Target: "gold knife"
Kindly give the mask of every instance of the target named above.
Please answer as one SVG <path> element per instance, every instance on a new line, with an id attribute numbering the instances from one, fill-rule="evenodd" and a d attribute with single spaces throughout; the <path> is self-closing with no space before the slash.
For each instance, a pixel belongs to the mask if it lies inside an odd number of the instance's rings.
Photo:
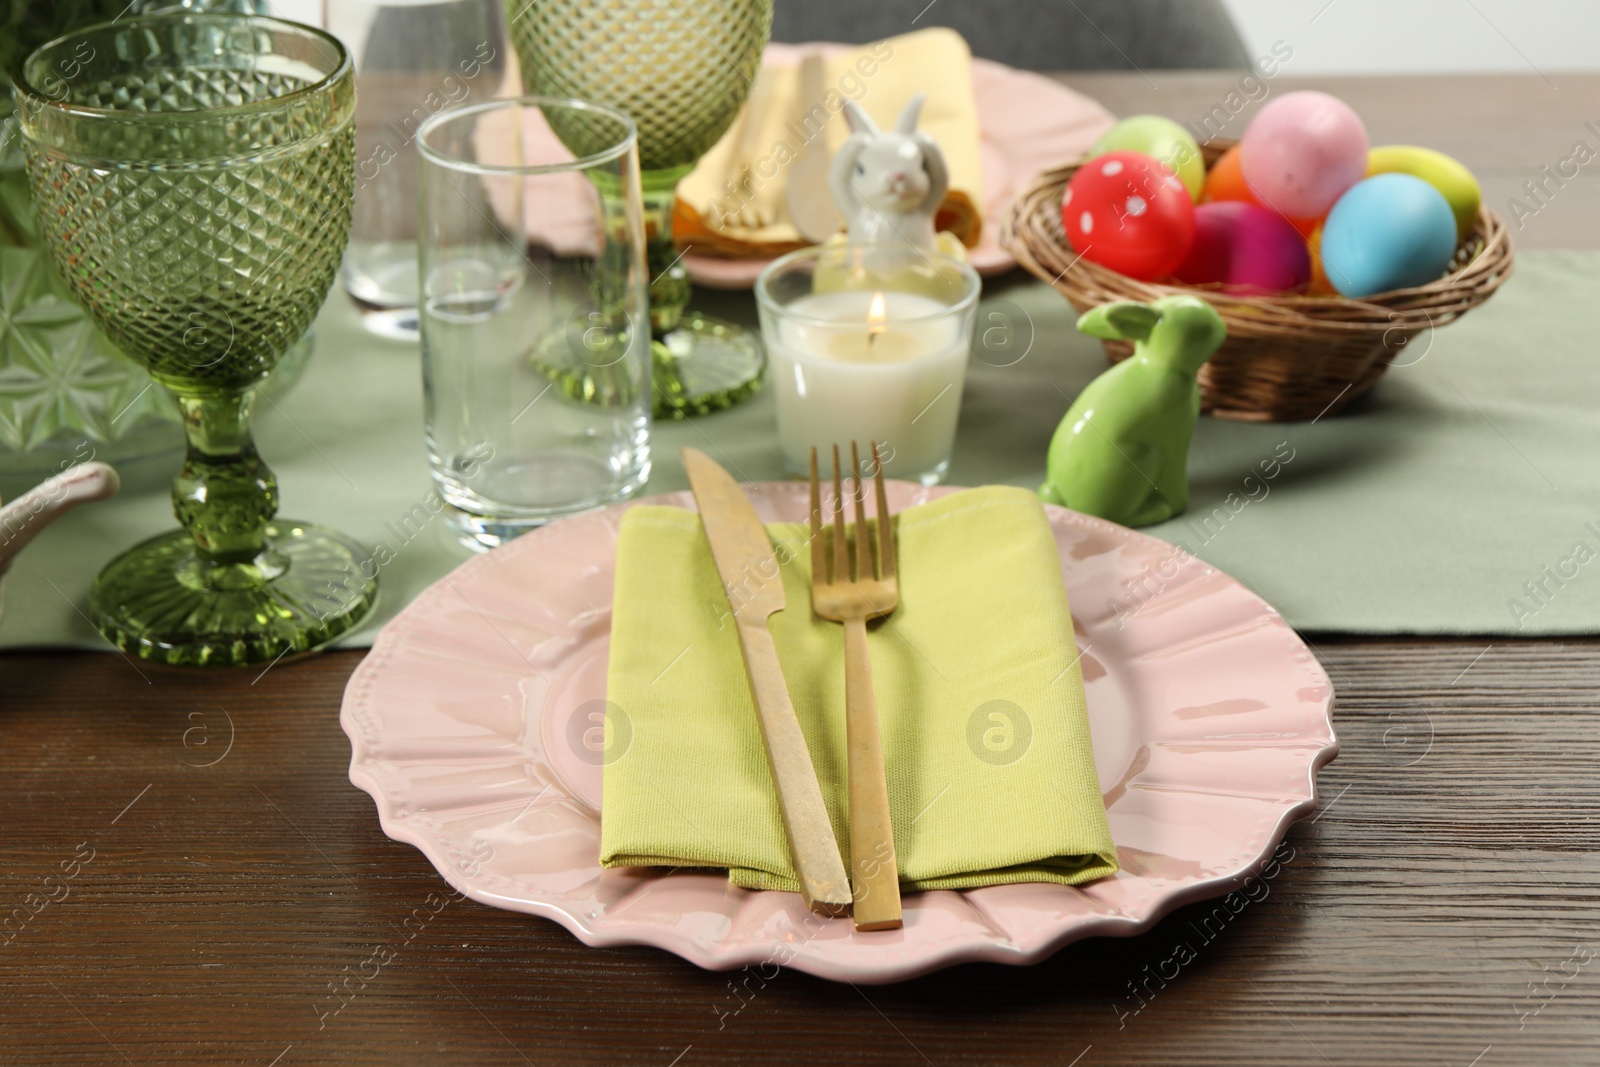
<path id="1" fill-rule="evenodd" d="M 682 448 L 682 458 L 721 580 L 727 593 L 757 714 L 800 892 L 810 910 L 831 915 L 845 914 L 851 903 L 850 885 L 826 810 L 812 760 L 790 698 L 768 622 L 770 616 L 785 608 L 785 595 L 773 546 L 754 508 L 731 476 L 707 455 L 693 448 Z"/>

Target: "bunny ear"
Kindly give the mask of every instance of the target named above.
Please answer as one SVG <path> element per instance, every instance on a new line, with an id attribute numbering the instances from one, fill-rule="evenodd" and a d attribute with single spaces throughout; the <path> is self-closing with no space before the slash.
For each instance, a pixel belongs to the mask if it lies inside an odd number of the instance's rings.
<path id="1" fill-rule="evenodd" d="M 920 148 L 924 169 L 929 179 L 929 190 L 921 206 L 920 210 L 931 215 L 937 211 L 944 199 L 949 187 L 949 172 L 942 150 L 936 141 L 927 134 L 918 132 L 910 135 L 913 141 Z"/>
<path id="2" fill-rule="evenodd" d="M 895 132 L 909 135 L 915 131 L 920 117 L 920 112 L 925 100 L 925 93 L 919 91 L 911 97 L 902 110 L 896 121 L 894 128 Z"/>
<path id="3" fill-rule="evenodd" d="M 1147 304 L 1128 301 L 1118 301 L 1100 305 L 1087 311 L 1079 318 L 1076 325 L 1078 330 L 1090 336 L 1108 340 L 1129 340 L 1138 341 L 1147 339 L 1162 315 L 1161 311 Z"/>
<path id="4" fill-rule="evenodd" d="M 852 133 L 864 133 L 876 135 L 881 132 L 868 114 L 855 101 L 846 99 L 844 103 L 844 111 L 847 123 Z"/>

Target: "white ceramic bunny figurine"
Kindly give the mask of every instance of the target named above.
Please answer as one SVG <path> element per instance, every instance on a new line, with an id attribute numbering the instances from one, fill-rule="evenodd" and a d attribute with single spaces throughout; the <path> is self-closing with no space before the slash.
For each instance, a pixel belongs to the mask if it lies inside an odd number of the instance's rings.
<path id="1" fill-rule="evenodd" d="M 934 217 L 948 190 L 949 175 L 942 151 L 932 137 L 916 130 L 925 95 L 919 92 L 906 103 L 892 130 L 884 133 L 855 101 L 845 100 L 844 111 L 851 134 L 832 161 L 829 173 L 829 188 L 847 224 L 847 240 L 853 244 L 886 244 L 909 243 L 925 249 L 949 252 L 948 245 L 961 246 L 953 237 L 940 238 L 935 232 Z"/>

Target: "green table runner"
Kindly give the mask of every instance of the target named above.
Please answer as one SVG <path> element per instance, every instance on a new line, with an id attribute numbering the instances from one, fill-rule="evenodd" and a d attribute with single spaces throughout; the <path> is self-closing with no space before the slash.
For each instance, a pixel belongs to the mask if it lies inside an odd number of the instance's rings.
<path id="1" fill-rule="evenodd" d="M 1402 361 L 1351 411 L 1313 423 L 1251 424 L 1201 419 L 1190 458 L 1191 503 L 1185 516 L 1149 529 L 1253 586 L 1299 629 L 1346 632 L 1527 634 L 1600 633 L 1600 522 L 1599 366 L 1592 339 L 1600 334 L 1600 253 L 1523 253 L 1514 276 L 1494 299 L 1456 324 L 1414 341 Z M 257 422 L 261 452 L 281 476 L 283 515 L 316 520 L 390 549 L 378 616 L 346 644 L 369 645 L 378 625 L 466 556 L 428 505 L 431 491 L 422 439 L 417 349 L 367 336 L 348 300 L 336 291 L 319 320 L 318 350 L 303 381 L 278 407 L 264 403 Z M 1075 394 L 1107 365 L 1098 343 L 1075 333 L 1071 308 L 1054 291 L 1018 273 L 986 284 L 950 482 L 1038 486 L 1050 435 Z M 115 553 L 174 524 L 166 487 L 132 484 L 114 501 L 80 509 L 44 533 L 20 557 L 6 583 L 0 646 L 107 647 L 80 614 L 92 574 Z M 687 443 L 706 450 L 744 480 L 782 477 L 770 393 L 732 411 L 657 428 L 652 493 L 686 488 L 676 450 Z M 749 294 L 701 293 L 698 302 L 708 310 L 754 325 Z"/>

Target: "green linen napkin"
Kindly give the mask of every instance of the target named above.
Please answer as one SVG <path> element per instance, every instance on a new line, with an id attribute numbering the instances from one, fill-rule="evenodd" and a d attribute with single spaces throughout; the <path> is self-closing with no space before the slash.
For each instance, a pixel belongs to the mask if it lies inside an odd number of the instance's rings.
<path id="1" fill-rule="evenodd" d="M 1118 869 L 1093 762 L 1081 673 L 1053 534 L 1036 496 L 1022 489 L 995 486 L 953 494 L 897 515 L 901 602 L 893 616 L 872 625 L 868 634 L 900 874 L 906 889 L 955 889 L 1025 881 L 1079 884 Z M 738 887 L 797 889 L 729 608 L 697 515 L 684 509 L 641 505 L 625 513 L 619 534 L 608 682 L 609 742 L 603 772 L 601 864 L 726 867 Z M 846 863 L 848 856 L 843 629 L 810 612 L 808 532 L 800 523 L 769 525 L 780 563 L 788 607 L 770 620 L 779 656 Z"/>

